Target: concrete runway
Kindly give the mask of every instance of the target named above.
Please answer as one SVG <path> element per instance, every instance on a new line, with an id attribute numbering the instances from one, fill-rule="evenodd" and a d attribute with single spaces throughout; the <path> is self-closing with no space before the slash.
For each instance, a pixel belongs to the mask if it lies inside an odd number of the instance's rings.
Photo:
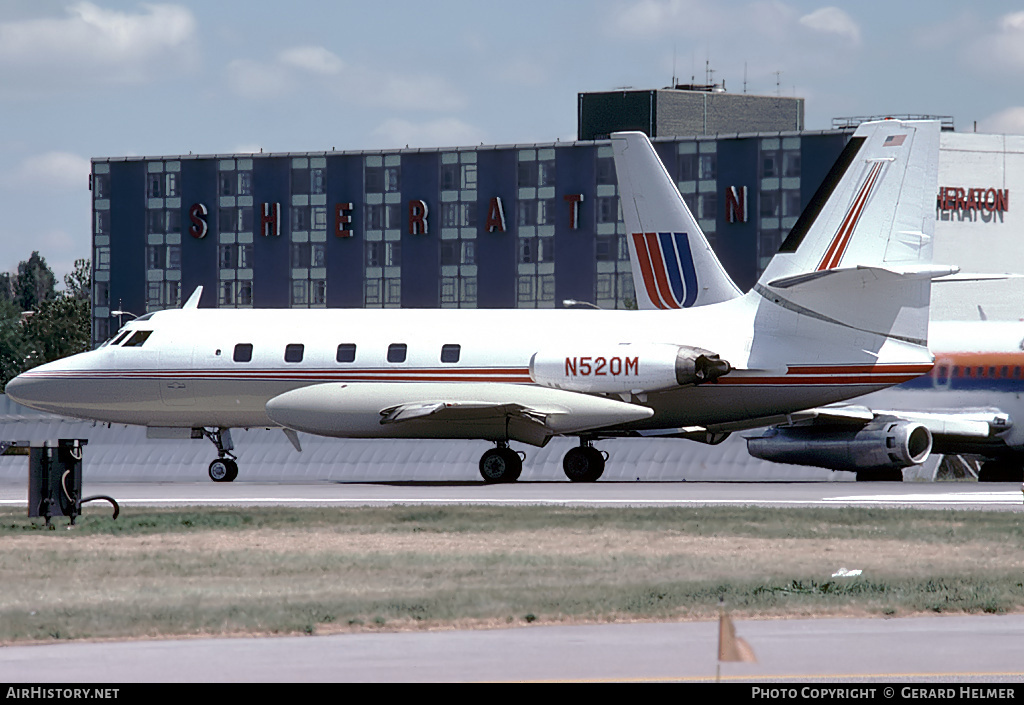
<path id="1" fill-rule="evenodd" d="M 64 684 L 170 682 L 479 682 L 483 681 L 712 682 L 716 679 L 718 622 L 526 627 L 502 630 L 425 632 L 298 637 L 148 641 L 121 643 L 74 643 L 0 648 L 0 682 L 38 685 L 57 682 Z M 749 642 L 758 663 L 721 663 L 720 680 L 749 682 L 946 683 L 1024 683 L 1024 615 L 1002 616 L 747 621 L 735 623 L 737 635 Z"/>
<path id="2" fill-rule="evenodd" d="M 163 483 L 83 482 L 83 495 L 104 494 L 115 498 L 124 506 L 248 505 L 341 506 L 403 504 L 547 504 L 581 506 L 707 506 L 736 505 L 790 507 L 829 507 L 862 506 L 1024 511 L 1024 493 L 1016 483 L 941 482 L 867 483 L 804 482 L 600 482 L 589 484 L 562 482 L 520 482 L 504 485 L 486 485 L 481 482 L 449 483 L 343 483 L 315 481 L 297 483 L 247 482 L 220 484 L 208 481 Z M 0 481 L 0 506 L 27 507 L 27 482 Z"/>
<path id="3" fill-rule="evenodd" d="M 11 646 L 0 649 L 0 683 L 264 682 L 533 681 L 713 681 L 716 675 L 717 622 L 528 627 L 503 630 L 362 634 L 304 637 L 182 640 Z M 394 504 L 560 504 L 574 506 L 682 506 L 751 505 L 787 507 L 867 506 L 1024 512 L 1024 495 L 1016 484 L 938 483 L 524 483 L 488 486 L 481 483 L 350 484 L 326 483 L 86 483 L 83 494 L 108 494 L 118 499 L 124 512 L 135 506 L 244 505 L 352 506 Z M 736 623 L 737 634 L 749 642 L 760 662 L 721 664 L 721 680 L 753 682 L 1024 682 L 1024 615 L 877 619 L 769 620 Z M 0 506 L 26 508 L 26 484 L 0 483 Z"/>

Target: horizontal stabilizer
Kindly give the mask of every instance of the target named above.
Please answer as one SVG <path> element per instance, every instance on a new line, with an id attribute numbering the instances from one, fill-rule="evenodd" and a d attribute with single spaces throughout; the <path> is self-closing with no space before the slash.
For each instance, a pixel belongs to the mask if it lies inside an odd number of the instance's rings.
<path id="1" fill-rule="evenodd" d="M 833 283 L 852 281 L 861 285 L 868 284 L 886 275 L 910 280 L 914 279 L 931 280 L 957 275 L 959 267 L 947 265 L 926 265 L 890 266 L 861 266 L 811 272 L 770 281 L 768 287 L 783 289 L 791 289 L 805 284 L 821 282 L 826 279 L 831 280 L 827 283 L 830 287 Z"/>
<path id="2" fill-rule="evenodd" d="M 1012 273 L 978 273 L 958 272 L 950 275 L 940 277 L 933 279 L 933 283 L 960 282 L 991 281 L 1014 279 L 1024 278 L 1024 274 Z"/>

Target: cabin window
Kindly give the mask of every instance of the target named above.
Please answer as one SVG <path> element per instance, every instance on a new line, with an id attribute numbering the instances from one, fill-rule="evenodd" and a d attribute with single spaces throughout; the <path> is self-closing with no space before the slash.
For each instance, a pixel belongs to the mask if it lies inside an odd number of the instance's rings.
<path id="1" fill-rule="evenodd" d="M 151 334 L 153 332 L 148 330 L 144 331 L 140 330 L 135 332 L 135 334 L 124 343 L 123 347 L 137 347 L 142 346 Z"/>
<path id="2" fill-rule="evenodd" d="M 234 362 L 251 362 L 252 358 L 253 346 L 252 344 L 238 344 L 234 347 L 233 358 Z"/>
<path id="3" fill-rule="evenodd" d="M 303 361 L 304 349 L 304 344 L 287 344 L 284 358 L 286 362 L 293 363 L 297 363 Z"/>
<path id="4" fill-rule="evenodd" d="M 1021 376 L 1021 367 L 1019 366 L 1015 366 L 1014 369 L 1014 378 L 1018 378 L 1018 380 Z"/>
<path id="5" fill-rule="evenodd" d="M 1010 376 L 1009 375 L 1009 368 L 1008 366 L 1004 366 L 1001 368 L 1001 372 L 1000 376 L 1005 378 Z"/>
<path id="6" fill-rule="evenodd" d="M 961 371 L 959 366 L 954 366 L 952 369 L 952 376 L 957 377 L 961 376 Z"/>
<path id="7" fill-rule="evenodd" d="M 996 369 L 994 366 L 988 368 L 988 376 L 991 377 L 995 378 L 996 376 Z"/>
<path id="8" fill-rule="evenodd" d="M 441 363 L 455 363 L 459 362 L 461 350 L 461 346 L 458 344 L 446 344 L 442 346 L 441 355 Z"/>
<path id="9" fill-rule="evenodd" d="M 389 345 L 387 356 L 387 361 L 391 363 L 402 363 L 406 361 L 407 353 L 407 344 L 399 344 L 397 343 Z"/>
<path id="10" fill-rule="evenodd" d="M 336 361 L 340 363 L 349 363 L 354 362 L 356 354 L 356 344 L 339 344 L 337 350 Z"/>

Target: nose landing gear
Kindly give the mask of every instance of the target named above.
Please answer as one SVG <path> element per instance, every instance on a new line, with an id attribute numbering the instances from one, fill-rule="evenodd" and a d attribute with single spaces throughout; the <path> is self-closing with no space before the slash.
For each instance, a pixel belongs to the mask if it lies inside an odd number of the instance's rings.
<path id="1" fill-rule="evenodd" d="M 203 428 L 203 435 L 216 445 L 219 457 L 210 463 L 208 470 L 209 478 L 215 482 L 231 482 L 237 478 L 238 472 L 237 457 L 231 452 L 234 448 L 230 433 L 230 429 L 222 428 L 211 430 Z"/>

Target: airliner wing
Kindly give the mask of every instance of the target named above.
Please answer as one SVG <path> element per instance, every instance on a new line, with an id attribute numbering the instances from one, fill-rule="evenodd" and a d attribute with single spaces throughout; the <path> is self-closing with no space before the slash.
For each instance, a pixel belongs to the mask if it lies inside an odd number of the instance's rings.
<path id="1" fill-rule="evenodd" d="M 895 419 L 913 422 L 925 426 L 934 437 L 951 436 L 974 438 L 987 438 L 995 434 L 1009 429 L 1011 425 L 1007 414 L 997 409 L 956 409 L 922 412 L 899 409 L 870 409 L 864 406 L 848 405 L 833 405 L 800 412 L 800 420 L 791 425 L 837 426 L 864 425 L 880 419 Z"/>
<path id="2" fill-rule="evenodd" d="M 484 439 L 515 440 L 542 447 L 553 435 L 574 434 L 642 420 L 654 415 L 650 408 L 603 397 L 556 389 L 507 383 L 480 383 L 470 382 L 447 384 L 412 382 L 356 382 L 318 384 L 289 391 L 270 400 L 265 407 L 270 418 L 283 427 L 324 436 L 450 438 L 480 437 Z"/>
<path id="3" fill-rule="evenodd" d="M 947 454 L 970 454 L 1002 445 L 1004 432 L 1010 430 L 1012 422 L 1008 414 L 996 408 L 939 409 L 925 412 L 838 404 L 807 410 L 757 436 L 747 438 L 748 452 L 755 457 L 776 462 L 810 465 L 832 469 L 866 473 L 865 478 L 882 469 L 897 472 L 891 479 L 897 479 L 899 469 L 923 463 L 932 452 Z"/>

